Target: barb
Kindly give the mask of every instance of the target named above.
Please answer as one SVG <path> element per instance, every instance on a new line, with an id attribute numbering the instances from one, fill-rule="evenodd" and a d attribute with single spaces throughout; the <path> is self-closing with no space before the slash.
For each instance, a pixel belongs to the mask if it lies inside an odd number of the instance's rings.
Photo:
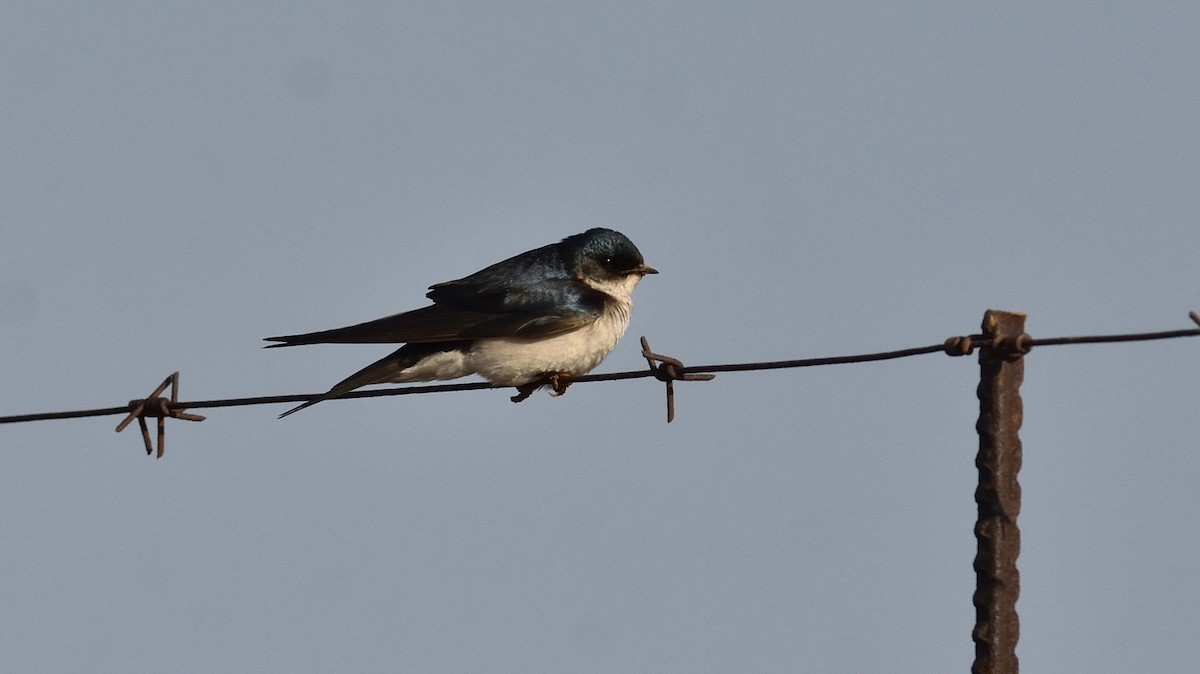
<path id="1" fill-rule="evenodd" d="M 138 421 L 148 457 L 153 450 L 146 420 L 147 416 L 157 417 L 157 458 L 162 458 L 165 447 L 165 418 L 170 417 L 193 421 L 203 421 L 206 417 L 184 412 L 185 406 L 178 406 L 179 374 L 178 370 L 165 379 L 146 399 L 133 399 L 128 404 L 129 415 L 116 426 L 116 432 L 122 432 L 134 419 Z M 169 400 L 159 397 L 167 387 L 171 387 L 171 396 Z"/>
<path id="2" fill-rule="evenodd" d="M 658 380 L 666 383 L 667 423 L 671 423 L 675 417 L 674 398 L 674 381 L 678 380 L 689 381 L 707 381 L 715 378 L 715 374 L 687 373 L 684 365 L 680 360 L 667 356 L 656 354 L 651 351 L 646 336 L 641 336 L 640 341 L 642 348 L 642 355 L 647 361 L 649 369 Z M 656 360 L 659 364 L 655 364 Z"/>
<path id="3" fill-rule="evenodd" d="M 676 359 L 654 354 L 643 353 L 652 366 L 647 370 L 587 375 L 570 379 L 570 383 L 580 383 L 648 378 L 652 377 L 668 383 L 669 415 L 673 410 L 673 380 L 689 381 L 695 375 L 834 365 L 890 360 L 940 352 L 952 356 L 970 355 L 977 349 L 997 349 L 1012 355 L 1028 353 L 1034 346 L 1049 346 L 1142 341 L 1200 336 L 1200 313 L 1193 311 L 1188 316 L 1199 327 L 1180 330 L 1141 333 L 1047 338 L 1035 339 L 1023 334 L 1002 344 L 994 344 L 982 335 L 974 334 L 949 338 L 940 344 L 883 352 L 806 359 L 686 366 Z M 143 410 L 146 416 L 160 416 L 161 405 L 165 404 L 166 416 L 176 416 L 174 412 L 198 408 L 217 408 L 303 402 L 312 399 L 317 393 L 179 402 L 174 400 L 148 405 Z M 345 399 L 480 390 L 502 388 L 483 382 L 414 386 L 349 392 L 336 399 Z M 131 408 L 127 406 L 8 416 L 0 417 L 0 424 L 130 414 Z"/>

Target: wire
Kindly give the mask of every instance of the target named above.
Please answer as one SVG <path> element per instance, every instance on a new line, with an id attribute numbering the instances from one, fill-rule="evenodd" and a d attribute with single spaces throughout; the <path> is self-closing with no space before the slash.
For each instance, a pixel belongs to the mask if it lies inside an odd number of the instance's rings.
<path id="1" fill-rule="evenodd" d="M 643 353 L 651 362 L 651 369 L 580 376 L 570 379 L 571 384 L 653 377 L 667 382 L 724 372 L 737 372 L 847 364 L 897 359 L 940 352 L 952 355 L 967 355 L 977 348 L 991 348 L 997 346 L 983 343 L 981 334 L 964 337 L 953 337 L 940 344 L 882 352 L 818 358 L 687 366 L 674 359 L 650 353 L 647 345 L 643 340 Z M 1156 332 L 1033 339 L 1024 334 L 1018 345 L 1024 353 L 1034 346 L 1049 346 L 1144 341 L 1200 336 L 1200 327 L 1192 329 Z M 232 407 L 303 402 L 321 394 L 294 394 L 193 401 L 166 401 L 164 408 L 173 412 L 187 409 Z M 467 391 L 502 388 L 483 382 L 412 386 L 349 392 L 337 398 L 345 399 Z M 143 402 L 136 400 L 125 406 L 6 416 L 0 417 L 0 424 L 130 414 L 132 403 Z M 1200 315 L 1192 311 L 1189 316 L 1200 326 Z"/>

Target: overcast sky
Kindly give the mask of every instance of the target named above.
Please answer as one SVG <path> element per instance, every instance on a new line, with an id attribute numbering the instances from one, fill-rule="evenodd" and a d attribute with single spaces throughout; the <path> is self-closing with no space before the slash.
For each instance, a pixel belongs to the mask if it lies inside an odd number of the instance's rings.
<path id="1" fill-rule="evenodd" d="M 976 331 L 986 308 L 1026 311 L 1034 337 L 1186 328 L 1200 301 L 1200 4 L 1192 2 L 854 3 L 296 3 L 7 2 L 0 12 L 0 415 L 122 405 L 180 369 L 184 399 L 318 392 L 387 352 L 388 346 L 320 346 L 261 351 L 262 337 L 341 326 L 424 305 L 425 287 L 597 225 L 622 230 L 661 272 L 638 287 L 630 332 L 597 371 L 640 369 L 637 336 L 690 364 L 827 356 L 924 345 Z M 139 671 L 152 672 L 960 672 L 972 663 L 977 362 L 937 354 L 883 363 L 739 374 L 677 386 L 678 420 L 664 424 L 662 384 L 649 380 L 589 384 L 513 406 L 507 390 L 327 402 L 280 421 L 285 405 L 208 410 L 204 423 L 169 422 L 165 459 L 145 458 L 136 428 L 114 435 L 117 417 L 0 426 L 0 669 L 15 672 Z M 1200 339 L 1144 344 L 1039 348 L 1026 361 L 1019 657 L 1026 672 L 1190 672 L 1199 620 Z"/>

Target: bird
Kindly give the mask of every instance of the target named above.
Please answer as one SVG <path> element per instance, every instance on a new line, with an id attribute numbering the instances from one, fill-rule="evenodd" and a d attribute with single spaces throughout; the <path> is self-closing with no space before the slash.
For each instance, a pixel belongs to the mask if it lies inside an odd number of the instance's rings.
<path id="1" fill-rule="evenodd" d="M 590 372 L 612 351 L 629 324 L 633 290 L 645 276 L 659 272 L 646 264 L 640 250 L 622 233 L 608 228 L 593 228 L 555 243 L 523 252 L 464 277 L 430 286 L 426 295 L 432 305 L 341 328 L 265 338 L 271 348 L 322 343 L 404 343 L 399 349 L 359 370 L 323 393 L 281 414 L 280 418 L 370 384 L 447 380 L 477 374 L 495 386 L 517 386 L 518 394 L 511 399 L 518 403 L 543 386 L 551 386 L 551 395 L 562 395 L 572 379 Z"/>

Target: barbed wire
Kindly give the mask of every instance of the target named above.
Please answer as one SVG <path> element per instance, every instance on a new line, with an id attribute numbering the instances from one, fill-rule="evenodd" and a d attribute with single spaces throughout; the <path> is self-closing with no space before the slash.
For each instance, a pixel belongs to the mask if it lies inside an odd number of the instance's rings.
<path id="1" fill-rule="evenodd" d="M 1027 354 L 1033 347 L 1144 341 L 1200 336 L 1200 314 L 1194 311 L 1188 317 L 1199 327 L 1169 331 L 1043 338 L 1037 339 L 1025 334 L 1001 343 L 992 343 L 980 334 L 952 337 L 939 344 L 881 352 L 815 358 L 686 366 L 678 359 L 651 352 L 646 336 L 641 337 L 642 355 L 647 361 L 649 369 L 643 370 L 585 375 L 571 378 L 568 384 L 650 378 L 665 382 L 667 389 L 667 422 L 674 419 L 674 381 L 709 381 L 718 373 L 798 368 L 891 360 L 941 352 L 951 356 L 971 355 L 976 349 L 992 349 L 1014 358 Z M 120 431 L 137 419 L 149 454 L 151 445 L 145 417 L 158 418 L 158 456 L 162 455 L 165 417 L 169 417 L 201 422 L 205 417 L 186 413 L 187 409 L 217 408 L 305 402 L 323 394 L 295 394 L 189 401 L 178 401 L 179 372 L 170 375 L 148 398 L 132 400 L 124 406 L 5 416 L 0 417 L 0 424 L 119 415 L 127 415 L 116 430 Z M 483 382 L 410 386 L 349 392 L 333 399 L 351 399 L 506 388 Z M 537 382 L 512 398 L 515 403 L 524 400 L 532 390 L 546 382 Z M 168 388 L 172 389 L 170 400 L 159 396 Z"/>

